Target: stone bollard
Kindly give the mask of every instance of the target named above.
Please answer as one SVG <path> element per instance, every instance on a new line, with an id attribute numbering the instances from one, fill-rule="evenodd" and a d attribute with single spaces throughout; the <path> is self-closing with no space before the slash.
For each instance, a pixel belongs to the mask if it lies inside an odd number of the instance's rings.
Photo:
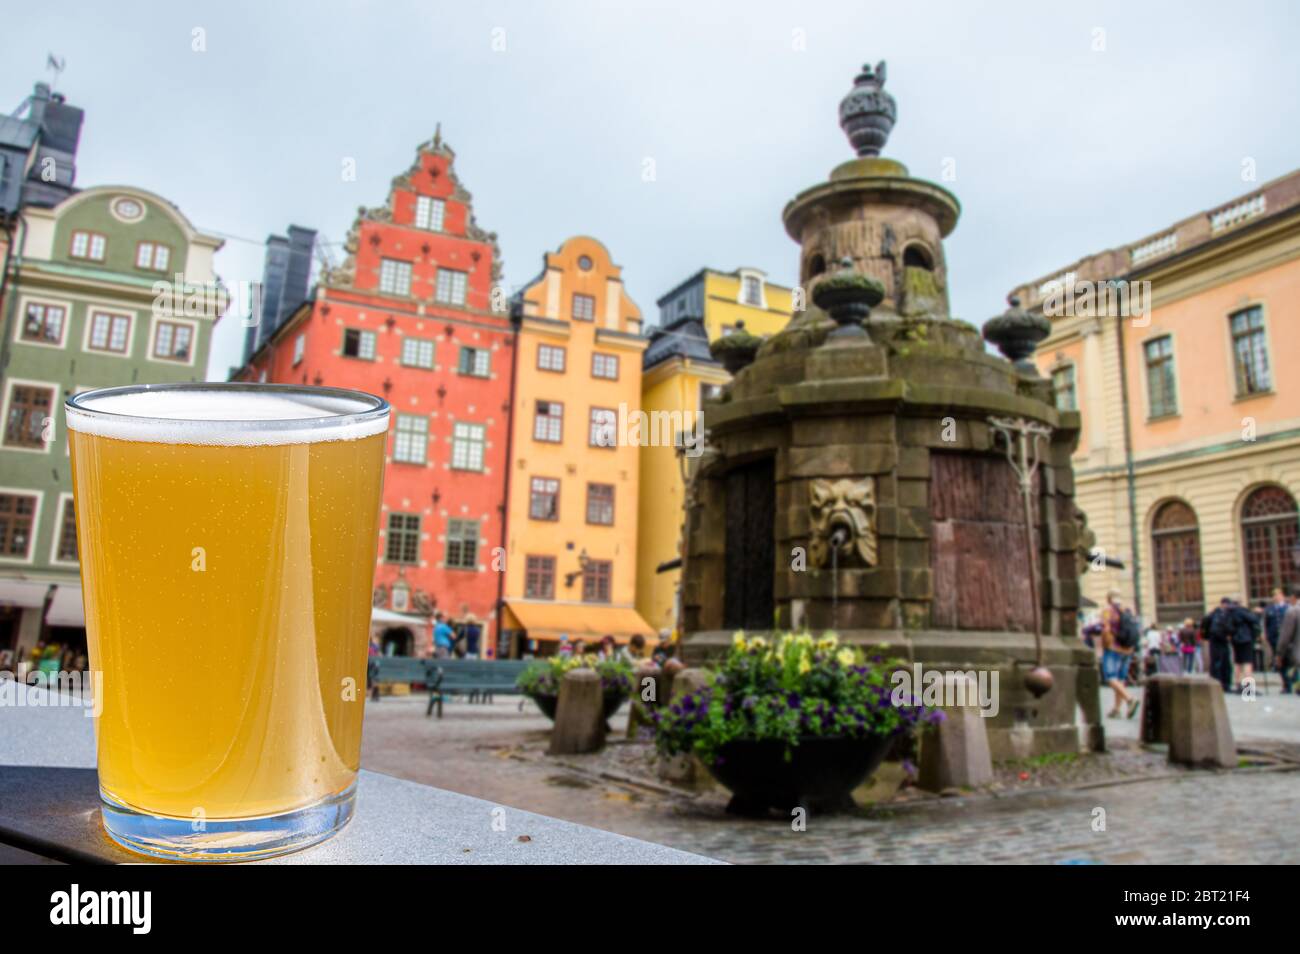
<path id="1" fill-rule="evenodd" d="M 1170 721 L 1172 692 L 1177 680 L 1181 677 L 1170 674 L 1157 674 L 1148 678 L 1145 683 L 1141 725 L 1141 741 L 1146 744 L 1169 744 L 1171 735 Z"/>
<path id="2" fill-rule="evenodd" d="M 604 713 L 604 699 L 600 675 L 592 669 L 574 669 L 565 674 L 561 684 L 549 751 L 551 755 L 581 754 L 600 750 L 604 746 L 606 727 Z"/>
<path id="3" fill-rule="evenodd" d="M 636 742 L 640 737 L 642 730 L 653 726 L 652 714 L 667 698 L 667 677 L 659 666 L 649 661 L 644 661 L 637 666 L 632 677 L 632 686 L 626 738 Z M 652 690 L 650 699 L 643 698 L 648 686 Z"/>
<path id="4" fill-rule="evenodd" d="M 979 711 L 977 685 L 969 677 L 958 674 L 945 675 L 944 699 L 962 699 L 967 705 L 942 707 L 946 718 L 942 723 L 927 730 L 920 740 L 918 787 L 938 793 L 952 788 L 974 788 L 992 783 L 994 776 L 985 720 Z M 964 681 L 965 687 L 956 686 L 958 680 Z"/>
<path id="5" fill-rule="evenodd" d="M 660 778 L 679 785 L 694 786 L 705 784 L 712 778 L 694 755 L 679 755 L 671 758 L 660 758 L 659 763 L 658 774 Z M 711 681 L 711 675 L 706 669 L 682 668 L 671 676 L 670 705 L 685 695 L 696 691 L 708 685 Z"/>
<path id="6" fill-rule="evenodd" d="M 1220 683 L 1203 676 L 1175 677 L 1170 693 L 1169 720 L 1170 728 L 1169 761 L 1182 764 L 1230 769 L 1237 766 L 1236 748 Z"/>

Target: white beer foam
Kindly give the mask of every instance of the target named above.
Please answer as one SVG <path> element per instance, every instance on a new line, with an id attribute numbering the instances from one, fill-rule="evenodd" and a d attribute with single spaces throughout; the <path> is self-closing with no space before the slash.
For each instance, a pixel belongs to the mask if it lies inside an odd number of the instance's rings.
<path id="1" fill-rule="evenodd" d="M 210 389 L 149 391 L 145 390 L 80 398 L 80 407 L 67 407 L 67 423 L 70 430 L 115 439 L 157 443 L 252 446 L 291 444 L 360 439 L 387 431 L 388 413 L 341 424 L 336 418 L 375 410 L 368 402 L 334 395 Z"/>

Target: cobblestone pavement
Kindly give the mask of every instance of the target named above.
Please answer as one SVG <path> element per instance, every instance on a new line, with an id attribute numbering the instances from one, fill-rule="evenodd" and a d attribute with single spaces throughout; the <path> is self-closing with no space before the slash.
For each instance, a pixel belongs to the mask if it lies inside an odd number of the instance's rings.
<path id="1" fill-rule="evenodd" d="M 549 722 L 530 704 L 504 699 L 490 705 L 448 704 L 444 720 L 425 719 L 420 699 L 385 699 L 367 708 L 363 764 L 368 768 L 481 797 L 502 806 L 526 809 L 739 863 L 1046 863 L 1175 864 L 1300 862 L 1300 821 L 1294 809 L 1300 772 L 1300 698 L 1273 696 L 1250 703 L 1230 698 L 1229 708 L 1239 741 L 1256 748 L 1266 738 L 1280 741 L 1270 747 L 1296 761 L 1229 772 L 1177 772 L 1142 778 L 1109 778 L 1093 785 L 882 806 L 855 816 L 812 816 L 802 832 L 783 820 L 753 821 L 726 816 L 720 793 L 688 798 L 650 781 L 635 782 L 627 774 L 600 771 L 610 760 L 585 766 L 544 756 Z M 1136 721 L 1110 720 L 1106 729 L 1113 740 L 1136 735 Z M 644 752 L 643 747 L 612 745 L 614 755 Z M 1104 811 L 1105 831 L 1093 830 L 1098 808 Z M 622 734 L 623 714 L 613 720 L 614 738 Z"/>

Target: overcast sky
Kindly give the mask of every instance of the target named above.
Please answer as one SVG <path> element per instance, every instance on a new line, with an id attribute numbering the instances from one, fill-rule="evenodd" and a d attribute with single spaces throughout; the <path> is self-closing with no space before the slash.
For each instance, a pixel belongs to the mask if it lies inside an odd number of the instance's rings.
<path id="1" fill-rule="evenodd" d="M 66 3 L 46 0 L 9 7 L 0 20 L 0 109 L 13 110 L 45 71 L 47 51 L 67 59 L 57 87 L 85 111 L 76 184 L 132 183 L 170 198 L 199 228 L 232 236 L 217 258 L 226 282 L 260 279 L 264 237 L 293 223 L 317 228 L 327 241 L 341 244 L 360 204 L 377 205 L 440 120 L 481 225 L 499 233 L 507 285 L 518 286 L 539 272 L 542 254 L 572 234 L 589 233 L 606 242 L 647 319 L 656 320 L 655 299 L 701 267 L 758 266 L 783 285 L 794 281 L 798 251 L 779 223 L 784 203 L 852 154 L 837 125 L 837 105 L 863 61 L 885 59 L 900 117 L 885 153 L 907 164 L 915 176 L 941 181 L 944 159 L 953 159 L 963 216 L 947 244 L 954 315 L 978 322 L 1002 310 L 1008 289 L 1103 248 L 1124 244 L 1300 167 L 1300 4 L 1286 2 L 1072 3 L 766 2 L 376 2 Z M 227 320 L 217 328 L 209 376 L 221 379 L 238 360 L 243 329 Z M 342 181 L 343 159 L 356 159 L 356 181 Z M 1243 160 L 1252 160 L 1258 182 L 1243 181 Z M 193 51 L 195 28 L 203 28 L 206 52 Z M 655 181 L 644 181 L 645 159 L 653 159 Z"/>

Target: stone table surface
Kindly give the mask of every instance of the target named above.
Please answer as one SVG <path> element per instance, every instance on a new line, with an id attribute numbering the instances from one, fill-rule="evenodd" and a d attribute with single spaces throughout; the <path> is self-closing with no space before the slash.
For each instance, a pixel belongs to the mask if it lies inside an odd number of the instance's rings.
<path id="1" fill-rule="evenodd" d="M 525 811 L 363 769 L 359 774 L 356 815 L 337 836 L 310 848 L 263 862 L 267 864 L 447 863 L 464 864 L 717 864 L 713 859 Z M 77 704 L 31 706 L 0 704 L 0 858 L 33 856 L 67 862 L 114 863 L 149 860 L 120 848 L 104 834 L 100 820 L 93 724 L 86 709 Z M 22 694 L 25 701 L 50 701 L 50 694 L 34 689 Z"/>

